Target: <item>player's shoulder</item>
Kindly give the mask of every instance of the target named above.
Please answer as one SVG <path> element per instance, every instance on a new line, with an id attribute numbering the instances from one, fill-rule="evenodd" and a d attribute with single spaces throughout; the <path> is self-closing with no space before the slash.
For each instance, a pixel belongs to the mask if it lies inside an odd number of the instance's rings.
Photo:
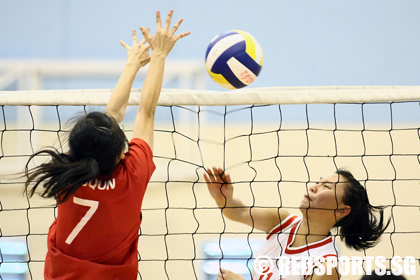
<path id="1" fill-rule="evenodd" d="M 153 157 L 153 153 L 150 147 L 147 143 L 147 142 L 140 138 L 132 138 L 129 143 L 129 148 L 127 153 L 125 153 L 126 160 L 134 156 L 134 157 L 147 158 L 151 161 Z"/>
<path id="2" fill-rule="evenodd" d="M 269 208 L 264 210 L 267 216 L 271 217 L 271 218 L 273 221 L 273 226 L 279 225 L 280 224 L 294 216 L 294 217 L 298 217 L 296 215 L 292 214 L 286 210 L 282 208 Z"/>
<path id="3" fill-rule="evenodd" d="M 297 224 L 301 221 L 301 217 L 298 216 L 294 214 L 292 214 L 287 211 L 279 212 L 281 211 L 277 211 L 276 215 L 281 218 L 280 219 L 272 228 L 268 233 L 267 239 L 269 239 L 272 235 L 277 233 L 286 231 L 288 230 Z"/>
<path id="4" fill-rule="evenodd" d="M 129 142 L 129 147 L 134 146 L 141 147 L 145 149 L 147 149 L 151 151 L 151 149 L 147 142 L 144 140 L 140 138 L 132 138 Z"/>

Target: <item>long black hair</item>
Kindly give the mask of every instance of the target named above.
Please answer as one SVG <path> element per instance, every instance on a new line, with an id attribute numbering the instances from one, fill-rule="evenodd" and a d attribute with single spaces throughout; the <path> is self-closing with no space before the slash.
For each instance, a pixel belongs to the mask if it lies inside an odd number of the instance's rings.
<path id="1" fill-rule="evenodd" d="M 354 177 L 351 172 L 344 169 L 339 169 L 336 173 L 345 177 L 346 181 L 346 185 L 344 189 L 343 203 L 351 207 L 351 212 L 334 225 L 341 228 L 339 229 L 341 238 L 348 247 L 352 247 L 356 250 L 361 250 L 373 247 L 379 242 L 380 238 L 390 223 L 390 218 L 385 224 L 384 219 L 383 207 L 379 206 L 372 206 L 369 202 L 366 190 Z M 379 218 L 375 215 L 379 214 Z"/>
<path id="2" fill-rule="evenodd" d="M 114 118 L 103 113 L 99 112 L 92 112 L 80 118 L 79 118 L 71 131 L 68 139 L 69 153 L 60 153 L 54 148 L 41 150 L 33 154 L 29 159 L 25 167 L 24 173 L 26 178 L 25 189 L 29 197 L 33 196 L 37 188 L 43 183 L 43 191 L 39 194 L 43 197 L 54 197 L 58 203 L 64 202 L 84 184 L 95 178 L 99 175 L 108 175 L 116 168 L 117 158 L 126 147 L 128 142 L 125 135 Z M 51 156 L 52 160 L 29 170 L 29 165 L 32 159 L 40 155 L 47 155 Z"/>

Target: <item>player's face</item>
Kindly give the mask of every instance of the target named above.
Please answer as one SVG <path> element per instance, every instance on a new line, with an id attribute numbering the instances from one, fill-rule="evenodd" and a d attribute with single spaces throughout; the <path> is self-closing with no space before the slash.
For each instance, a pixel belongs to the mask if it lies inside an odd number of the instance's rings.
<path id="1" fill-rule="evenodd" d="M 343 198 L 345 190 L 345 184 L 346 179 L 345 177 L 335 173 L 325 176 L 320 178 L 320 181 L 313 185 L 309 187 L 307 192 L 305 193 L 300 206 L 301 210 L 310 208 L 311 209 L 316 209 L 321 211 L 330 210 L 334 210 L 339 209 L 344 207 Z"/>

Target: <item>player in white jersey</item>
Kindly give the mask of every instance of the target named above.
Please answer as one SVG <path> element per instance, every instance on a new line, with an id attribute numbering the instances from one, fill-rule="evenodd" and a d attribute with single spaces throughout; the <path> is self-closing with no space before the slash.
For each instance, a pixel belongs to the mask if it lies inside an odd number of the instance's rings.
<path id="1" fill-rule="evenodd" d="M 339 280 L 340 276 L 337 269 L 332 269 L 328 262 L 337 263 L 337 253 L 330 231 L 332 227 L 338 227 L 341 239 L 345 242 L 347 246 L 357 250 L 367 249 L 376 245 L 389 223 L 384 222 L 382 207 L 377 207 L 370 205 L 365 188 L 356 180 L 350 172 L 342 169 L 321 178 L 319 183 L 310 186 L 304 194 L 299 207 L 303 217 L 296 216 L 281 208 L 258 208 L 245 206 L 241 200 L 233 197 L 233 187 L 230 176 L 219 168 L 207 169 L 204 176 L 210 193 L 225 216 L 235 221 L 243 223 L 267 233 L 267 241 L 254 255 L 254 263 L 252 275 L 253 280 Z M 222 268 L 217 280 L 243 280 L 243 276 Z M 376 216 L 375 212 L 379 212 L 379 220 Z"/>
<path id="2" fill-rule="evenodd" d="M 297 230 L 302 222 L 302 218 L 291 214 L 278 225 L 271 230 L 266 237 L 267 241 L 255 254 L 254 268 L 252 276 L 254 280 L 272 280 L 276 279 L 295 280 L 306 279 L 307 276 L 313 274 L 314 268 L 318 266 L 323 260 L 329 260 L 337 262 L 337 251 L 334 245 L 332 236 L 326 237 L 317 242 L 297 247 L 291 247 L 295 239 Z M 276 264 L 274 260 L 278 260 Z"/>

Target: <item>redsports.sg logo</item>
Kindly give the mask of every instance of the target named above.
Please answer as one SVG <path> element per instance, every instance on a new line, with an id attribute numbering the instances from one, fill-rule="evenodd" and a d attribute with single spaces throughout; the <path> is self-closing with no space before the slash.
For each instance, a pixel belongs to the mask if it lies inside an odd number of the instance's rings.
<path id="1" fill-rule="evenodd" d="M 341 275 L 370 275 L 373 270 L 378 275 L 403 275 L 416 275 L 416 259 L 412 256 L 408 256 L 404 258 L 396 255 L 389 260 L 382 256 L 367 256 L 363 257 L 355 256 L 350 257 L 342 256 L 338 258 L 334 257 L 291 257 L 282 257 L 275 259 L 265 256 L 261 256 L 255 259 L 254 272 L 259 275 L 268 275 L 272 276 L 275 272 L 280 277 L 288 275 L 310 275 L 314 273 L 317 275 L 330 275 L 338 270 Z M 391 267 L 388 270 L 387 265 Z M 325 265 L 318 265 L 322 263 Z"/>

